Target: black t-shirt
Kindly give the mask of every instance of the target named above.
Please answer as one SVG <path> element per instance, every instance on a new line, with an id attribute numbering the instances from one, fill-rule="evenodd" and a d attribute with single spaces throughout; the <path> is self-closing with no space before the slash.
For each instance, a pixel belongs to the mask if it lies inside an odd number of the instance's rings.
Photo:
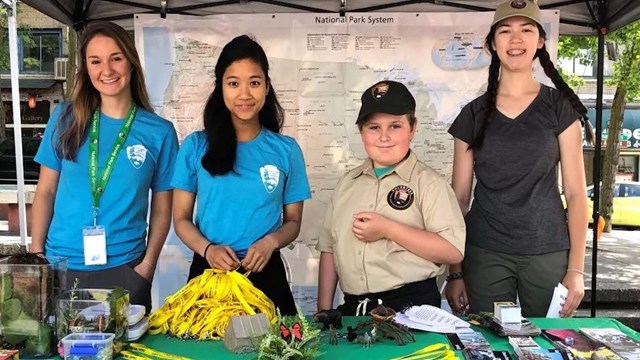
<path id="1" fill-rule="evenodd" d="M 477 181 L 474 192 L 474 199 L 470 210 L 465 219 L 467 228 L 467 244 L 494 251 L 517 255 L 534 255 L 569 249 L 568 227 L 558 188 L 557 166 L 560 159 L 558 136 L 579 118 L 579 113 L 575 111 L 569 101 L 561 96 L 556 89 L 541 84 L 540 92 L 530 105 L 513 120 L 496 110 L 485 132 L 483 146 L 474 152 L 474 170 Z M 465 106 L 449 129 L 449 133 L 470 145 L 482 126 L 484 94 Z"/>

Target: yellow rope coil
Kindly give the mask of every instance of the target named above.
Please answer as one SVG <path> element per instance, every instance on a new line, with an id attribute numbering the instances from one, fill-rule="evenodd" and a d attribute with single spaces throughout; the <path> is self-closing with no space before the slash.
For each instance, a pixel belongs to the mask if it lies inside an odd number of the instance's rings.
<path id="1" fill-rule="evenodd" d="M 182 338 L 192 338 L 202 340 L 219 340 L 223 335 L 232 315 L 253 315 L 257 313 L 265 313 L 267 317 L 274 324 L 276 320 L 275 307 L 272 301 L 261 291 L 253 286 L 246 276 L 234 271 L 229 272 L 213 269 L 206 269 L 203 274 L 193 279 L 174 294 L 166 298 L 164 305 L 149 316 L 149 334 L 169 334 Z"/>

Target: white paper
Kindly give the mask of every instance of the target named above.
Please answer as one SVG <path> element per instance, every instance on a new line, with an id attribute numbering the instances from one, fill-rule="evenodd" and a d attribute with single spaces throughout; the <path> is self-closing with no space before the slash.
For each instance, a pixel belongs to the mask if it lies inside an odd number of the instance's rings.
<path id="1" fill-rule="evenodd" d="M 444 333 L 454 333 L 458 330 L 453 326 L 442 325 L 442 326 L 429 325 L 418 322 L 413 321 L 405 314 L 401 313 L 397 313 L 394 319 L 398 324 L 404 325 L 410 328 L 415 330 L 419 330 L 431 332 Z"/>
<path id="2" fill-rule="evenodd" d="M 446 311 L 436 307 L 428 305 L 413 306 L 402 313 L 397 314 L 395 318 L 396 322 L 400 323 L 414 329 L 443 333 L 451 333 L 464 331 L 465 328 L 470 328 L 470 324 L 460 319 L 454 315 Z"/>
<path id="3" fill-rule="evenodd" d="M 568 289 L 560 283 L 555 287 L 550 305 L 548 311 L 546 315 L 547 318 L 560 318 L 560 312 L 567 298 L 568 294 Z"/>

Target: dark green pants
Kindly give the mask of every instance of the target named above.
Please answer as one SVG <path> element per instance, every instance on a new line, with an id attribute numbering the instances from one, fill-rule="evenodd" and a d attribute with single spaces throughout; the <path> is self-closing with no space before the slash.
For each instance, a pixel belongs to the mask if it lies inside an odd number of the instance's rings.
<path id="1" fill-rule="evenodd" d="M 465 257 L 463 263 L 464 280 L 469 302 L 470 312 L 475 313 L 484 311 L 493 312 L 493 302 L 508 301 L 515 302 L 518 297 L 522 310 L 522 315 L 526 317 L 545 317 L 556 285 L 561 282 L 566 273 L 568 262 L 568 250 L 538 255 L 525 256 L 501 253 L 467 245 L 465 251 Z"/>

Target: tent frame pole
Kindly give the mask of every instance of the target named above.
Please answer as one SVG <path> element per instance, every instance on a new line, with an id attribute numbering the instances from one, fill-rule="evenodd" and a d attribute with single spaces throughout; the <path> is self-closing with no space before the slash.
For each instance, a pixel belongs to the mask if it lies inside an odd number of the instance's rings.
<path id="1" fill-rule="evenodd" d="M 27 246 L 27 229 L 26 206 L 24 186 L 24 172 L 22 140 L 22 131 L 20 105 L 19 76 L 17 38 L 17 4 L 16 0 L 11 0 L 11 9 L 8 13 L 8 22 L 10 57 L 11 89 L 14 131 L 13 129 L 14 136 L 17 189 L 18 212 L 20 235 L 20 241 L 22 245 Z"/>
<path id="2" fill-rule="evenodd" d="M 593 163 L 593 229 L 592 252 L 590 313 L 591 317 L 596 317 L 597 283 L 598 229 L 598 224 L 600 216 L 599 206 L 600 202 L 601 162 L 602 158 L 602 115 L 603 93 L 604 81 L 603 77 L 604 71 L 604 57 L 605 37 L 608 32 L 608 0 L 598 0 L 598 26 L 597 73 L 595 135 L 596 142 Z"/>

